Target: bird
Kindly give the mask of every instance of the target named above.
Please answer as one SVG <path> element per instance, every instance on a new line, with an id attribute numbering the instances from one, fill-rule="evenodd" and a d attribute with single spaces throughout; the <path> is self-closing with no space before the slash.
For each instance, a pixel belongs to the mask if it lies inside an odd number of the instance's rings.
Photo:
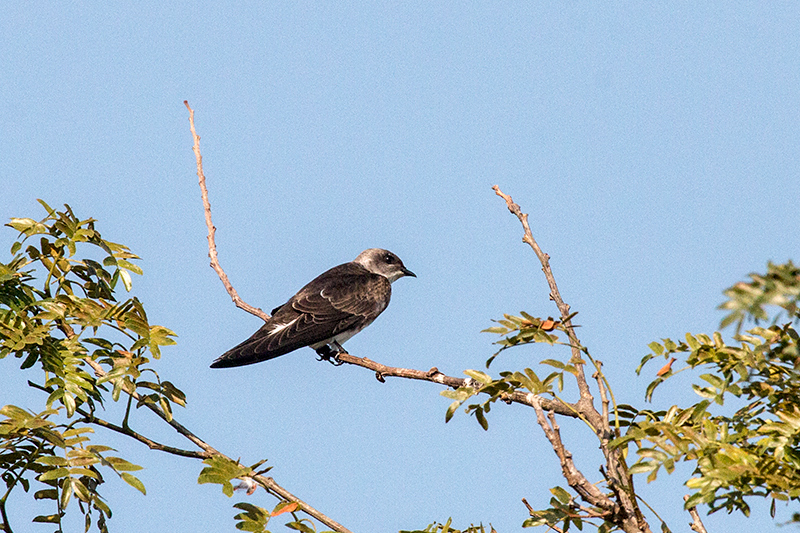
<path id="1" fill-rule="evenodd" d="M 252 364 L 275 358 L 306 346 L 315 350 L 321 359 L 340 365 L 338 353 L 346 353 L 341 344 L 372 323 L 388 306 L 391 295 L 391 284 L 402 277 L 417 275 L 405 267 L 397 255 L 385 249 L 371 248 L 360 253 L 353 261 L 336 266 L 321 274 L 302 288 L 284 304 L 274 309 L 265 324 L 249 338 L 221 355 L 211 364 L 211 368 L 228 368 Z"/>

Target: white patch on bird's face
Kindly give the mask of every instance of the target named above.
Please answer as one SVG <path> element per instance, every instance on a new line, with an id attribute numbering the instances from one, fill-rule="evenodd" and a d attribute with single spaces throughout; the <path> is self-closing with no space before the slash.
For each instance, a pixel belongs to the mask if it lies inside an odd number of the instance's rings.
<path id="1" fill-rule="evenodd" d="M 394 282 L 405 275 L 402 271 L 396 271 L 389 274 L 384 274 L 387 278 L 391 284 Z"/>

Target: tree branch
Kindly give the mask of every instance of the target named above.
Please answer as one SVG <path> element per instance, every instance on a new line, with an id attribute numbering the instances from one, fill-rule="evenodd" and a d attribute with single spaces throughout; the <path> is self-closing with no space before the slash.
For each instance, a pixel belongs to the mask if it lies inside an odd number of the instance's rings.
<path id="1" fill-rule="evenodd" d="M 603 424 L 602 429 L 607 432 L 611 432 L 609 420 L 609 401 L 601 370 L 602 363 L 598 361 L 597 364 L 597 369 L 593 375 L 593 377 L 597 383 L 601 399 L 602 411 L 602 422 Z"/>
<path id="2" fill-rule="evenodd" d="M 496 184 L 493 189 L 497 195 L 504 199 L 510 212 L 518 218 L 524 229 L 523 241 L 531 247 L 542 265 L 542 270 L 550 288 L 550 297 L 556 304 L 561 314 L 562 323 L 569 338 L 572 352 L 571 361 L 577 370 L 575 374 L 580 396 L 579 401 L 575 404 L 583 417 L 591 426 L 600 440 L 600 447 L 604 455 L 608 469 L 607 481 L 615 496 L 618 503 L 612 519 L 626 532 L 650 532 L 649 527 L 636 501 L 632 478 L 628 471 L 621 449 L 609 449 L 609 443 L 614 436 L 610 429 L 607 400 L 598 367 L 598 381 L 603 399 L 603 414 L 597 411 L 585 374 L 581 352 L 585 351 L 575 333 L 570 316 L 570 306 L 563 301 L 549 263 L 549 256 L 542 251 L 532 234 L 528 221 L 528 215 L 522 212 L 520 208 L 509 195 L 504 194 Z M 542 426 L 555 451 L 562 461 L 562 470 L 564 466 L 563 450 L 558 449 L 560 437 L 554 440 L 553 431 Z M 568 468 L 563 471 L 565 477 L 576 492 L 583 494 L 570 479 L 577 483 L 583 482 Z M 541 425 L 543 417 L 537 409 L 537 416 Z M 584 498 L 589 502 L 597 506 L 592 500 Z"/>
<path id="3" fill-rule="evenodd" d="M 572 459 L 572 454 L 565 447 L 561 439 L 559 427 L 552 411 L 549 411 L 549 423 L 546 418 L 541 404 L 538 399 L 534 399 L 534 408 L 536 412 L 538 422 L 560 461 L 563 475 L 567 482 L 578 494 L 585 501 L 608 512 L 608 519 L 619 512 L 618 506 L 613 502 L 583 475 L 576 467 Z"/>
<path id="4" fill-rule="evenodd" d="M 695 507 L 691 507 L 687 509 L 692 519 L 692 523 L 690 524 L 690 528 L 697 533 L 707 533 L 707 531 L 703 524 L 700 516 Z M 684 501 L 688 501 L 689 497 L 688 495 L 684 495 Z"/>
<path id="5" fill-rule="evenodd" d="M 189 112 L 190 127 L 193 138 L 193 151 L 195 155 L 197 164 L 197 172 L 204 208 L 206 225 L 208 229 L 208 240 L 210 265 L 217 273 L 235 305 L 240 308 L 266 321 L 271 317 L 261 309 L 251 306 L 243 301 L 231 284 L 218 261 L 215 240 L 216 229 L 212 222 L 210 206 L 202 164 L 202 157 L 199 147 L 200 138 L 197 134 L 194 123 L 194 110 L 189 106 L 188 101 L 183 101 Z M 296 501 L 305 513 L 324 524 L 335 531 L 342 533 L 351 533 L 347 528 L 330 518 L 295 496 L 275 482 L 273 478 L 256 475 L 251 477 L 271 494 L 286 501 Z M 184 436 L 209 454 L 227 457 L 197 437 L 187 429 L 173 419 L 168 419 L 164 413 L 154 405 L 145 404 L 150 410 L 154 412 Z M 99 365 L 93 367 L 97 371 Z"/>
<path id="6" fill-rule="evenodd" d="M 338 359 L 343 362 L 375 371 L 378 381 L 384 382 L 386 377 L 398 377 L 406 379 L 419 380 L 436 383 L 456 389 L 468 385 L 467 379 L 445 375 L 435 367 L 427 371 L 389 366 L 373 361 L 365 357 L 359 357 L 343 352 L 338 354 Z M 516 391 L 509 394 L 502 395 L 500 399 L 509 403 L 517 403 L 534 408 L 534 398 L 538 398 L 544 408 L 562 415 L 577 418 L 577 406 L 558 400 L 547 399 L 533 394 Z"/>
<path id="7" fill-rule="evenodd" d="M 251 478 L 265 488 L 267 492 L 285 501 L 293 501 L 298 503 L 303 512 L 339 533 L 352 533 L 348 529 L 295 496 L 275 482 L 273 478 L 254 474 Z M 189 457 L 205 458 L 216 456 L 222 457 L 244 467 L 239 461 L 234 460 L 212 447 L 178 422 L 173 417 L 169 417 L 154 404 L 144 403 L 143 405 L 171 426 L 180 434 L 202 449 L 204 453 L 199 453 Z M 104 376 L 105 372 L 99 364 L 87 356 L 85 360 L 93 369 L 98 377 Z M 104 426 L 115 431 L 119 431 L 148 444 L 143 440 L 134 436 L 132 430 L 127 431 L 119 426 L 115 428 Z M 138 401 L 141 396 L 135 391 L 124 391 Z"/>
<path id="8" fill-rule="evenodd" d="M 201 452 L 197 452 L 174 447 L 158 443 L 145 436 L 140 434 L 128 427 L 123 426 L 119 426 L 105 420 L 98 418 L 94 415 L 80 408 L 76 408 L 76 412 L 84 416 L 86 422 L 100 426 L 110 430 L 130 437 L 146 445 L 151 449 L 168 453 L 174 455 L 191 458 L 200 459 L 205 459 L 215 455 L 206 451 Z"/>
<path id="9" fill-rule="evenodd" d="M 210 204 L 208 196 L 202 164 L 202 156 L 199 147 L 200 138 L 196 132 L 194 122 L 194 110 L 189 106 L 188 101 L 183 101 L 189 112 L 190 127 L 193 138 L 193 151 L 195 155 L 197 167 L 197 172 L 204 208 L 205 220 L 208 231 L 208 242 L 210 265 L 217 273 L 231 298 L 234 304 L 238 307 L 266 321 L 271 317 L 259 308 L 251 306 L 242 300 L 228 279 L 218 260 L 215 239 L 215 235 L 216 229 L 212 222 Z"/>
<path id="10" fill-rule="evenodd" d="M 597 430 L 600 420 L 600 415 L 592 405 L 593 399 L 583 369 L 583 360 L 581 356 L 582 346 L 576 334 L 570 318 L 570 306 L 563 301 L 558 288 L 549 263 L 549 256 L 542 251 L 532 234 L 528 221 L 528 214 L 522 213 L 520 208 L 509 195 L 504 194 L 496 184 L 493 189 L 497 195 L 504 199 L 509 210 L 513 214 L 520 220 L 524 230 L 523 241 L 531 247 L 542 265 L 542 269 L 550 289 L 550 299 L 555 302 L 561 315 L 561 320 L 569 339 L 572 353 L 572 361 L 579 371 L 576 375 L 579 390 L 582 413 Z"/>

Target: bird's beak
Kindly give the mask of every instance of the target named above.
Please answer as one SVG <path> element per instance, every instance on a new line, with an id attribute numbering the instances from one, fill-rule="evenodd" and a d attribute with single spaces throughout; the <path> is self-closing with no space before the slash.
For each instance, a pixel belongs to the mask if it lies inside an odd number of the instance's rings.
<path id="1" fill-rule="evenodd" d="M 402 271 L 405 276 L 418 277 L 413 272 L 408 269 L 404 267 L 403 267 Z"/>

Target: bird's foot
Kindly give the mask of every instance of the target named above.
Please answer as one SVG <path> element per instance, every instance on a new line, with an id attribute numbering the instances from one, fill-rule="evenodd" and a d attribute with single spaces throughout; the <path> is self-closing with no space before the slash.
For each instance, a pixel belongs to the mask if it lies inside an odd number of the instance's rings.
<path id="1" fill-rule="evenodd" d="M 345 350 L 339 346 L 335 348 L 329 345 L 325 345 L 316 350 L 318 357 L 319 355 L 318 361 L 327 361 L 335 366 L 339 366 L 345 363 L 339 359 L 339 354 Z"/>

